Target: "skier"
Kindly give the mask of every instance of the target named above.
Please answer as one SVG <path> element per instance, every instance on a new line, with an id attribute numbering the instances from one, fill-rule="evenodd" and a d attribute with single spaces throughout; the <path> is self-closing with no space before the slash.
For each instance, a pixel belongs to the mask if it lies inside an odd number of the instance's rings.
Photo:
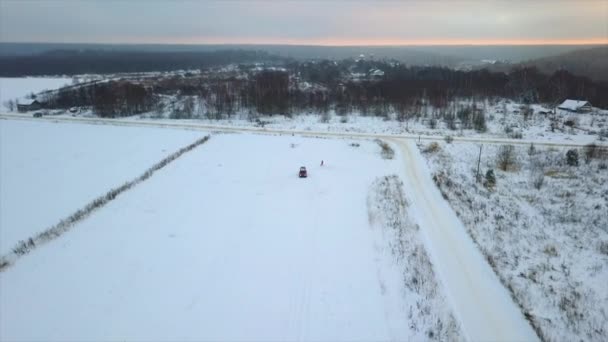
<path id="1" fill-rule="evenodd" d="M 322 159 L 320 166 L 323 166 L 324 164 L 324 163 Z"/>

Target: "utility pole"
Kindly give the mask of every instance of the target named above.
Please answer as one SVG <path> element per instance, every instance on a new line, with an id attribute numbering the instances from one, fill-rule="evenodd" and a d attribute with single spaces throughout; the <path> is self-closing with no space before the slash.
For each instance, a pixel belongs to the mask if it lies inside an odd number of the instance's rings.
<path id="1" fill-rule="evenodd" d="M 480 145 L 478 161 L 476 177 L 476 181 L 479 182 L 480 182 L 481 179 L 480 174 L 480 165 L 482 149 L 483 145 Z"/>

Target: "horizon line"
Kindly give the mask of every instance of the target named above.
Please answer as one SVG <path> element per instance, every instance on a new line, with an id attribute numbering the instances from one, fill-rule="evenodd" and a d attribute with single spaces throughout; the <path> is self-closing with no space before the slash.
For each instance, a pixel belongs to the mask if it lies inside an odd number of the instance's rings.
<path id="1" fill-rule="evenodd" d="M 589 39 L 578 39 L 542 40 L 538 39 L 530 40 L 517 40 L 513 39 L 507 40 L 429 40 L 425 41 L 417 40 L 389 40 L 365 41 L 343 40 L 342 41 L 330 39 L 320 40 L 268 40 L 260 39 L 260 41 L 234 40 L 228 40 L 222 41 L 215 39 L 198 40 L 194 39 L 160 40 L 126 40 L 122 41 L 106 40 L 101 40 L 96 42 L 66 41 L 0 41 L 0 43 L 7 44 L 63 44 L 100 45 L 179 45 L 190 46 L 201 45 L 248 46 L 257 46 L 261 45 L 272 46 L 347 47 L 397 47 L 454 46 L 578 46 L 601 45 L 608 45 L 608 38 L 593 38 Z"/>

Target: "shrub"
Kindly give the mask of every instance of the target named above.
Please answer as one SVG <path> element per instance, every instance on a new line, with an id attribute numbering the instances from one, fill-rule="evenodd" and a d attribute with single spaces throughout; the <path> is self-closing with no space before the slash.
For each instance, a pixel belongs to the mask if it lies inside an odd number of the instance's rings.
<path id="1" fill-rule="evenodd" d="M 485 180 L 483 184 L 486 188 L 494 188 L 496 184 L 496 178 L 493 169 L 489 169 L 486 173 L 485 176 Z"/>
<path id="2" fill-rule="evenodd" d="M 579 155 L 577 150 L 575 149 L 571 149 L 567 151 L 566 156 L 566 161 L 569 166 L 578 166 L 579 164 Z"/>
<path id="3" fill-rule="evenodd" d="M 376 141 L 381 148 L 381 155 L 383 159 L 393 159 L 394 157 L 394 151 L 390 146 L 390 145 L 385 142 L 378 139 Z"/>
<path id="4" fill-rule="evenodd" d="M 512 139 L 522 139 L 523 137 L 523 133 L 520 131 L 514 131 L 508 135 Z"/>
<path id="5" fill-rule="evenodd" d="M 600 154 L 600 149 L 597 144 L 592 143 L 591 144 L 585 145 L 584 150 L 585 161 L 586 163 L 590 163 L 592 159 L 598 158 Z"/>
<path id="6" fill-rule="evenodd" d="M 330 120 L 330 113 L 327 111 L 323 111 L 319 118 L 319 122 L 322 123 L 328 123 Z"/>
<path id="7" fill-rule="evenodd" d="M 475 115 L 473 119 L 473 125 L 476 131 L 481 132 L 486 132 L 487 128 L 485 114 L 484 112 L 480 112 L 476 114 Z"/>
<path id="8" fill-rule="evenodd" d="M 436 142 L 431 142 L 431 143 L 427 145 L 425 149 L 422 151 L 425 153 L 434 153 L 440 150 L 440 147 L 438 143 Z"/>
<path id="9" fill-rule="evenodd" d="M 557 257 L 558 255 L 558 253 L 556 247 L 553 245 L 549 245 L 545 247 L 543 251 L 546 255 L 553 257 Z"/>
<path id="10" fill-rule="evenodd" d="M 536 172 L 538 173 L 534 173 L 532 177 L 532 182 L 535 189 L 540 190 L 542 187 L 544 183 L 544 173 L 542 172 Z"/>
<path id="11" fill-rule="evenodd" d="M 522 114 L 524 118 L 526 121 L 533 115 L 534 111 L 531 107 L 530 105 L 526 105 L 522 110 Z"/>
<path id="12" fill-rule="evenodd" d="M 515 154 L 515 150 L 514 146 L 510 145 L 502 145 L 499 149 L 497 157 L 497 163 L 500 170 L 506 171 L 514 167 L 516 163 Z"/>
<path id="13" fill-rule="evenodd" d="M 598 249 L 600 253 L 608 256 L 608 241 L 603 241 L 599 243 Z"/>
<path id="14" fill-rule="evenodd" d="M 532 156 L 532 155 L 536 154 L 536 149 L 533 143 L 532 143 L 529 148 L 528 151 L 528 155 Z"/>

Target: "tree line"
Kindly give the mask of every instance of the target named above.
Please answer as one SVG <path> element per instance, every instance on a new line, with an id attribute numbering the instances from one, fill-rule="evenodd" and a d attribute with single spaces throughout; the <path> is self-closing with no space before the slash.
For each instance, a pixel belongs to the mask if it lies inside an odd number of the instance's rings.
<path id="1" fill-rule="evenodd" d="M 505 97 L 523 103 L 544 103 L 551 107 L 568 98 L 589 100 L 595 107 L 608 108 L 608 84 L 573 75 L 563 69 L 548 76 L 531 67 L 518 68 L 509 73 L 491 72 L 486 70 L 460 71 L 438 67 L 412 67 L 390 62 L 345 60 L 340 62 L 331 61 L 286 63 L 282 68 L 262 68 L 242 64 L 235 73 L 208 72 L 186 76 L 158 77 L 149 79 L 113 81 L 71 88 L 53 93 L 42 101 L 50 108 L 91 107 L 101 116 L 118 116 L 164 110 L 177 111 L 180 117 L 206 116 L 213 118 L 229 117 L 238 112 L 268 115 L 278 114 L 291 115 L 307 112 L 324 114 L 333 109 L 338 116 L 358 112 L 364 115 L 385 116 L 392 112 L 402 122 L 413 116 L 427 116 L 452 122 L 457 119 L 469 127 L 483 125 L 484 118 L 480 116 L 479 108 L 456 106 L 457 99 L 471 99 L 476 103 Z M 383 76 L 370 76 L 370 70 L 383 70 Z"/>
<path id="2" fill-rule="evenodd" d="M 69 50 L 54 50 L 42 54 L 22 56 L 0 56 L 0 76 L 11 77 L 57 75 L 102 74 L 143 72 L 166 71 L 206 68 L 229 63 L 239 63 L 269 61 L 281 61 L 280 57 L 274 56 L 262 51 L 244 50 L 224 50 L 205 52 L 153 52 L 131 51 L 85 50 L 81 51 Z"/>

